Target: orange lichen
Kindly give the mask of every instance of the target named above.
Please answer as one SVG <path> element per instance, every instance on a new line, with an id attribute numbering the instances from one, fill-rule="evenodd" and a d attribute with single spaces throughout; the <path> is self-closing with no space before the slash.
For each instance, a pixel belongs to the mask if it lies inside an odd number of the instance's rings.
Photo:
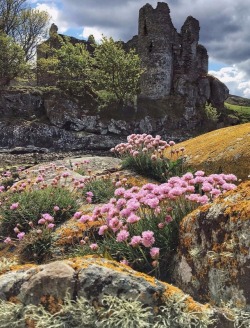
<path id="1" fill-rule="evenodd" d="M 96 230 L 99 226 L 103 224 L 103 222 L 101 221 L 94 221 L 83 223 L 80 222 L 73 219 L 66 221 L 68 222 L 58 229 L 56 231 L 57 236 L 59 236 L 55 244 L 58 245 L 69 245 L 74 244 L 80 240 L 83 236 L 83 233 L 92 230 Z"/>
<path id="2" fill-rule="evenodd" d="M 2 275 L 7 272 L 12 271 L 19 271 L 28 269 L 33 267 L 37 267 L 36 266 L 35 264 L 27 263 L 28 264 L 24 264 L 20 265 L 20 264 L 11 265 L 8 269 L 0 271 L 0 275 Z"/>

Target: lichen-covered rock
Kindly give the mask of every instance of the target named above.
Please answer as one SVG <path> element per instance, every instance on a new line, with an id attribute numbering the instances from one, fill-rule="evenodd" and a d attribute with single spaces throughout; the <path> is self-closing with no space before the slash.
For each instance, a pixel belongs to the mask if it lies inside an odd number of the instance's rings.
<path id="1" fill-rule="evenodd" d="M 180 242 L 179 246 L 178 259 L 175 270 L 175 283 L 186 292 L 190 294 L 196 299 L 202 301 L 211 301 L 216 303 L 232 301 L 234 304 L 250 308 L 250 181 L 241 184 L 234 190 L 226 193 L 218 198 L 211 204 L 202 206 L 184 218 L 181 223 L 180 228 Z"/>
<path id="2" fill-rule="evenodd" d="M 239 125 L 216 130 L 178 144 L 178 147 L 185 147 L 187 156 L 187 165 L 195 169 L 203 169 L 207 174 L 218 173 L 232 173 L 242 180 L 247 179 L 250 172 L 249 168 L 250 158 L 250 123 Z"/>
<path id="3" fill-rule="evenodd" d="M 224 322 L 223 327 L 232 327 L 226 318 L 219 312 L 207 304 L 203 305 L 195 301 L 189 296 L 185 294 L 178 288 L 149 276 L 135 271 L 127 266 L 117 262 L 93 256 L 80 257 L 62 261 L 58 261 L 43 265 L 38 266 L 34 265 L 32 268 L 20 267 L 14 267 L 13 271 L 0 275 L 0 299 L 7 301 L 13 301 L 25 305 L 32 304 L 36 305 L 41 303 L 46 304 L 56 309 L 66 296 L 70 299 L 74 299 L 82 296 L 96 306 L 101 305 L 101 302 L 105 295 L 131 300 L 138 300 L 145 306 L 149 307 L 153 314 L 157 314 L 161 305 L 173 307 L 173 312 L 177 310 L 178 304 L 175 304 L 175 300 L 180 303 L 179 314 L 189 313 L 198 317 L 207 316 L 212 316 L 217 320 L 214 325 L 208 327 L 222 327 L 220 323 Z"/>

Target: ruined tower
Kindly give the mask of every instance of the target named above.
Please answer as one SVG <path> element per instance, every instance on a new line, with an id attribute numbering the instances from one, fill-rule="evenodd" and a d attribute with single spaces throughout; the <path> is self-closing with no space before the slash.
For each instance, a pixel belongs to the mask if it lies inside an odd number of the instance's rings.
<path id="1" fill-rule="evenodd" d="M 198 44 L 199 38 L 199 31 L 200 29 L 198 20 L 190 16 L 185 21 L 179 34 L 175 29 L 172 22 L 168 5 L 164 2 L 158 2 L 157 6 L 155 9 L 148 3 L 140 9 L 139 16 L 138 52 L 142 61 L 142 64 L 145 69 L 141 82 L 141 96 L 151 99 L 161 99 L 174 94 L 182 94 L 186 92 L 183 87 L 186 83 L 196 82 L 198 78 L 207 74 L 208 70 L 208 57 L 206 49 L 202 46 Z"/>
<path id="2" fill-rule="evenodd" d="M 172 86 L 173 74 L 173 45 L 178 39 L 178 35 L 172 23 L 170 16 L 170 11 L 168 5 L 165 3 L 159 2 L 155 10 L 150 4 L 147 4 L 140 9 L 139 16 L 138 47 L 138 52 L 145 70 L 141 80 L 141 93 L 152 99 L 158 99 L 166 96 L 170 94 Z"/>

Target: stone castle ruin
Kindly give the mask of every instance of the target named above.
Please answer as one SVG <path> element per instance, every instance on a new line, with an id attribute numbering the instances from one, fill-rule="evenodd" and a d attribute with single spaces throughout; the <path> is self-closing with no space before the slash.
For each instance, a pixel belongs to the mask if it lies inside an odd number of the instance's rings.
<path id="1" fill-rule="evenodd" d="M 155 9 L 149 4 L 144 5 L 139 12 L 139 21 L 138 34 L 123 45 L 125 49 L 135 48 L 141 59 L 144 70 L 141 80 L 141 91 L 137 98 L 136 108 L 134 108 L 135 114 L 139 117 L 161 118 L 162 124 L 167 121 L 170 128 L 175 129 L 180 128 L 195 129 L 197 124 L 201 124 L 204 108 L 206 103 L 210 103 L 218 109 L 224 109 L 224 101 L 227 97 L 229 92 L 228 88 L 221 82 L 213 76 L 208 75 L 208 56 L 206 48 L 199 44 L 199 23 L 194 17 L 188 16 L 179 33 L 177 31 L 173 25 L 170 15 L 170 11 L 167 3 L 159 1 Z M 41 50 L 45 45 L 56 48 L 60 46 L 57 36 L 57 27 L 53 24 L 50 31 L 50 38 L 42 44 L 38 46 L 38 59 L 47 57 L 49 54 Z M 43 73 L 39 75 L 39 66 L 38 68 L 38 85 L 50 85 L 54 83 L 49 76 Z M 84 43 L 89 51 L 93 51 L 89 41 L 80 40 L 70 37 L 70 41 L 74 44 L 78 42 Z M 65 36 L 59 35 L 64 38 Z"/>

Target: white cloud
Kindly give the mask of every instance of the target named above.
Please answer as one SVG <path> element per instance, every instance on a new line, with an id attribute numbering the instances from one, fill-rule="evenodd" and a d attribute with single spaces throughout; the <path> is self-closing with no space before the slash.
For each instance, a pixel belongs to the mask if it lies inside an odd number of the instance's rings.
<path id="1" fill-rule="evenodd" d="M 241 70 L 235 65 L 231 66 L 224 67 L 217 71 L 209 71 L 209 75 L 210 74 L 216 77 L 221 81 L 226 84 L 229 89 L 230 93 L 230 94 L 239 95 L 245 97 L 250 97 L 250 81 L 247 80 L 247 76 L 245 72 Z"/>
<path id="2" fill-rule="evenodd" d="M 93 27 L 89 27 L 85 26 L 81 35 L 80 36 L 86 39 L 91 35 L 93 35 L 94 36 L 96 41 L 100 41 L 102 39 L 103 31 L 102 31 L 98 28 Z"/>
<path id="3" fill-rule="evenodd" d="M 238 89 L 243 91 L 243 96 L 247 98 L 250 98 L 250 81 L 246 81 L 248 82 L 243 82 L 239 83 L 238 88 Z"/>
<path id="4" fill-rule="evenodd" d="M 51 17 L 51 23 L 53 23 L 57 25 L 58 27 L 58 32 L 61 33 L 65 33 L 68 29 L 70 27 L 69 22 L 65 21 L 67 20 L 62 19 L 62 15 L 61 10 L 57 7 L 55 3 L 51 2 L 49 4 L 47 3 L 43 3 L 37 2 L 36 6 L 35 8 L 42 11 L 47 11 Z"/>

